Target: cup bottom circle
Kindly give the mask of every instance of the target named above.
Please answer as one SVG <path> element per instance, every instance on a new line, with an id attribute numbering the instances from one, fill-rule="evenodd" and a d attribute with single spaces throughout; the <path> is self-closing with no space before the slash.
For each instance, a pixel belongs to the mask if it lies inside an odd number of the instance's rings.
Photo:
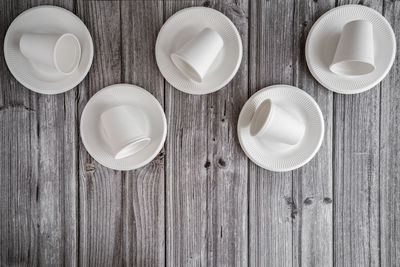
<path id="1" fill-rule="evenodd" d="M 57 40 L 54 51 L 54 64 L 57 70 L 62 73 L 66 74 L 70 74 L 74 72 L 78 67 L 80 61 L 81 53 L 81 49 L 79 41 L 75 35 L 68 33 L 64 34 Z"/>

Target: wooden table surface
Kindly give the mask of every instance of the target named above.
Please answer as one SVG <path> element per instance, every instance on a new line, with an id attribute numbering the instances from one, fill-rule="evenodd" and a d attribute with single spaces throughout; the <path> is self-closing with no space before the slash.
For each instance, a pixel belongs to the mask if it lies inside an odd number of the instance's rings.
<path id="1" fill-rule="evenodd" d="M 400 266 L 400 47 L 393 67 L 387 77 L 372 90 L 356 95 L 340 95 L 325 89 L 311 75 L 305 63 L 304 46 L 308 32 L 318 17 L 335 6 L 350 3 L 367 5 L 383 14 L 394 28 L 398 45 L 400 41 L 400 1 L 270 0 L 189 1 L 167 0 L 162 1 L 16 0 L 1 0 L 0 5 L 0 25 L 1 47 L 8 27 L 15 17 L 28 8 L 42 4 L 51 4 L 61 6 L 77 14 L 88 27 L 94 42 L 94 60 L 88 75 L 76 88 L 60 95 L 41 95 L 26 89 L 13 78 L 5 64 L 4 55 L 0 60 L 0 266 L 215 266 Z M 175 89 L 163 79 L 156 64 L 154 50 L 157 35 L 164 21 L 181 8 L 204 5 L 225 13 L 239 29 L 243 43 L 243 59 L 237 75 L 224 89 L 212 94 L 200 96 L 185 94 Z M 291 172 L 275 173 L 259 168 L 246 157 L 239 144 L 236 129 L 239 112 L 249 96 L 266 86 L 281 83 L 297 86 L 312 95 L 318 103 L 324 116 L 326 131 L 322 147 L 314 159 L 303 167 Z M 104 87 L 116 83 L 131 83 L 145 88 L 155 96 L 164 107 L 168 123 L 168 136 L 163 150 L 149 165 L 134 171 L 115 171 L 99 165 L 85 150 L 79 135 L 79 122 L 83 108 L 92 95 Z"/>

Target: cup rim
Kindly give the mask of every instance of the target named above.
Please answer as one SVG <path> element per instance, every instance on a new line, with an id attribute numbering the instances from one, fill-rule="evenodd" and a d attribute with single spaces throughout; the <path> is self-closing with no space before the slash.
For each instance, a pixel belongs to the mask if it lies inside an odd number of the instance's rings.
<path id="1" fill-rule="evenodd" d="M 364 60 L 354 59 L 346 59 L 340 61 L 334 62 L 329 65 L 329 70 L 334 73 L 338 75 L 353 76 L 359 76 L 368 74 L 374 71 L 376 68 L 374 64 L 370 62 Z M 352 64 L 350 63 L 356 63 L 360 65 L 362 65 L 367 68 L 365 71 L 354 72 L 350 72 L 350 68 L 346 68 L 348 69 L 346 71 L 344 65 L 348 64 Z M 360 70 L 360 68 L 353 68 L 356 70 Z"/>
<path id="2" fill-rule="evenodd" d="M 66 34 L 62 34 L 57 40 L 54 47 L 53 56 L 53 63 L 56 69 L 60 72 L 67 75 L 71 74 L 74 72 L 75 72 L 79 65 L 81 57 L 81 48 L 79 40 L 74 34 L 70 33 L 64 33 Z M 59 44 L 64 37 L 68 37 L 67 36 L 73 38 L 75 42 L 75 46 L 77 51 L 77 53 L 75 56 L 75 66 L 71 69 L 72 70 L 67 72 L 62 70 L 58 64 L 56 58 L 56 52 Z"/>
<path id="3" fill-rule="evenodd" d="M 170 56 L 171 59 L 174 64 L 185 76 L 194 81 L 200 83 L 203 81 L 203 77 L 200 74 L 190 62 L 183 56 L 176 53 L 172 53 Z M 186 69 L 189 68 L 189 71 Z"/>
<path id="4" fill-rule="evenodd" d="M 115 159 L 122 159 L 130 156 L 137 153 L 142 150 L 150 143 L 151 139 L 150 137 L 141 137 L 137 138 L 137 137 L 132 140 L 128 142 L 121 148 L 118 151 L 114 156 Z"/>
<path id="5" fill-rule="evenodd" d="M 260 135 L 264 132 L 271 120 L 272 115 L 273 111 L 272 107 L 272 103 L 271 99 L 268 98 L 263 101 L 257 108 L 255 112 L 251 121 L 250 128 L 250 135 L 254 137 Z M 267 113 L 265 114 L 260 113 L 262 112 L 262 111 Z M 260 121 L 262 121 L 261 126 L 260 125 Z"/>

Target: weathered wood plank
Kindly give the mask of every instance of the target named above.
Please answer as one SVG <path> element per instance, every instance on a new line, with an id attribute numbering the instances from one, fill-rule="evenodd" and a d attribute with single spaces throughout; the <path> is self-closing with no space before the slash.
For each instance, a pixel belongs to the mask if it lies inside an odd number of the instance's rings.
<path id="1" fill-rule="evenodd" d="M 149 265 L 194 265 L 313 266 L 327 265 L 354 266 L 380 265 L 393 266 L 400 262 L 400 235 L 396 224 L 400 217 L 399 192 L 400 132 L 399 47 L 394 67 L 381 85 L 362 94 L 349 96 L 333 94 L 319 85 L 308 72 L 304 57 L 304 42 L 309 29 L 319 16 L 333 6 L 333 1 L 241 1 L 237 2 L 208 1 L 203 3 L 227 14 L 240 30 L 244 47 L 244 58 L 237 76 L 225 89 L 207 96 L 192 96 L 177 91 L 166 82 L 166 96 L 163 88 L 164 82 L 155 64 L 154 53 L 155 39 L 164 19 L 184 7 L 203 4 L 202 1 L 147 1 L 107 2 L 78 0 L 76 12 L 87 25 L 94 39 L 95 55 L 91 72 L 79 88 L 57 96 L 38 95 L 24 88 L 11 76 L 1 56 L 0 65 L 0 265 L 11 266 L 60 265 L 72 266 Z M 138 84 L 153 93 L 166 106 L 169 128 L 165 167 L 162 152 L 155 161 L 140 170 L 129 172 L 112 171 L 96 163 L 86 152 L 78 136 L 79 115 L 90 97 L 104 86 L 121 82 Z M 263 170 L 248 162 L 239 146 L 236 134 L 236 120 L 248 94 L 275 83 L 293 84 L 310 93 L 319 103 L 325 117 L 326 135 L 320 151 L 309 164 L 291 173 L 276 174 Z M 8 26 L 19 13 L 37 4 L 50 3 L 73 9 L 73 1 L 20 1 L 0 1 L 0 35 L 4 36 Z M 399 45 L 400 4 L 396 1 L 364 1 L 366 5 L 383 12 L 393 26 Z"/>
<path id="2" fill-rule="evenodd" d="M 381 98 L 380 105 L 381 109 L 380 132 L 380 221 L 381 225 L 380 240 L 380 257 L 382 266 L 394 266 L 400 264 L 400 230 L 398 223 L 400 220 L 400 121 L 400 92 L 399 88 L 400 80 L 400 15 L 400 1 L 384 1 L 384 8 L 383 13 L 393 28 L 396 36 L 397 48 L 396 58 L 393 66 L 388 75 L 381 84 Z"/>
<path id="3" fill-rule="evenodd" d="M 39 175 L 38 194 L 40 214 L 39 245 L 39 265 L 55 265 L 76 266 L 78 249 L 77 224 L 77 185 L 78 181 L 77 164 L 77 152 L 78 132 L 76 128 L 78 124 L 76 98 L 76 88 L 65 93 L 57 95 L 38 95 L 38 127 L 39 141 L 38 145 L 39 159 Z M 47 3 L 60 6 L 72 11 L 74 6 L 72 0 L 66 1 L 43 1 L 39 4 Z"/>
<path id="4" fill-rule="evenodd" d="M 0 263 L 4 265 L 17 265 L 26 266 L 36 264 L 38 260 L 37 246 L 39 230 L 38 219 L 38 204 L 36 200 L 38 179 L 38 173 L 37 169 L 38 161 L 37 145 L 38 139 L 36 130 L 37 126 L 36 95 L 27 90 L 14 79 L 7 68 L 4 57 L 0 56 L 0 63 L 0 156 L 1 160 L 0 165 Z M 12 1 L 1 1 L 0 6 L 0 34 L 3 39 L 10 24 L 15 17 L 26 8 L 26 3 L 22 4 Z M 0 45 L 1 51 L 3 51 L 3 40 Z"/>
<path id="5" fill-rule="evenodd" d="M 293 262 L 292 244 L 293 240 L 292 230 L 293 222 L 297 215 L 297 205 L 292 197 L 292 172 L 276 173 L 267 171 L 250 162 L 249 177 L 250 188 L 249 203 L 249 258 L 251 266 L 292 266 Z M 250 1 L 250 32 L 249 47 L 250 51 L 249 66 L 249 86 L 252 94 L 267 86 L 275 84 L 293 84 L 293 78 L 293 15 L 294 1 L 288 0 L 284 1 Z"/>
<path id="6" fill-rule="evenodd" d="M 247 12 L 248 5 L 247 1 L 232 2 L 214 1 L 207 1 L 203 3 L 220 11 L 227 15 L 234 23 L 241 33 L 244 48 L 242 65 L 233 81 L 223 89 L 211 95 L 198 96 L 185 94 L 175 89 L 166 82 L 166 104 L 169 127 L 167 151 L 167 266 L 220 266 L 247 265 L 247 161 L 238 144 L 236 133 L 236 124 L 240 108 L 247 98 Z M 202 1 L 165 1 L 166 19 L 182 8 L 199 5 Z"/>
<path id="7" fill-rule="evenodd" d="M 354 95 L 334 95 L 334 121 L 335 128 L 333 134 L 334 141 L 333 154 L 334 168 L 333 172 L 334 180 L 334 264 L 342 266 L 379 266 L 379 260 L 379 128 L 380 96 L 379 85 L 366 92 Z M 365 1 L 364 4 L 382 12 L 382 1 Z M 339 5 L 351 3 L 358 3 L 358 1 L 339 1 Z"/>
<path id="8" fill-rule="evenodd" d="M 207 103 L 208 107 L 208 131 L 207 136 L 208 143 L 206 164 L 210 162 L 207 185 L 208 199 L 207 207 L 208 213 L 207 226 L 208 246 L 207 244 L 208 256 L 207 266 L 248 266 L 248 161 L 240 146 L 237 136 L 237 122 L 241 108 L 244 104 L 248 97 L 248 0 L 239 1 L 216 1 L 210 3 L 210 7 L 219 10 L 232 20 L 241 35 L 243 48 L 243 56 L 240 68 L 234 79 L 223 89 L 213 94 L 208 95 Z"/>
<path id="9" fill-rule="evenodd" d="M 7 251 L 9 257 L 10 264 L 20 264 L 65 265 L 72 266 L 76 265 L 77 253 L 76 206 L 76 183 L 77 179 L 76 166 L 76 133 L 75 94 L 74 90 L 64 94 L 53 96 L 38 95 L 23 88 L 10 75 L 2 81 L 11 79 L 10 83 L 12 91 L 9 95 L 7 91 L 3 86 L 4 97 L 5 115 L 14 115 L 16 120 L 21 119 L 21 125 L 17 124 L 22 130 L 18 133 L 11 131 L 14 136 L 5 137 L 10 143 L 15 138 L 16 143 L 24 144 L 25 141 L 29 142 L 29 159 L 25 159 L 24 150 L 17 145 L 15 157 L 9 167 L 13 167 L 14 163 L 21 166 L 12 170 L 8 178 L 18 183 L 13 185 L 13 191 L 6 193 L 10 196 L 16 194 L 19 203 L 30 202 L 28 212 L 21 210 L 14 210 L 18 213 L 28 215 L 25 219 L 26 226 L 20 225 L 21 229 L 30 229 L 27 233 L 23 231 L 13 236 L 8 236 L 16 247 Z M 31 7 L 43 4 L 54 4 L 72 10 L 73 6 L 73 1 L 20 1 L 16 2 L 4 1 L 5 5 L 9 4 L 12 8 L 11 12 L 1 16 L 14 19 L 17 14 Z M 22 125 L 26 120 L 20 117 L 22 111 L 28 112 L 29 118 L 27 126 L 30 131 L 26 131 Z M 28 234 L 28 239 L 19 240 L 20 235 Z M 18 259 L 18 253 L 27 257 Z M 8 27 L 9 23 L 4 23 L 4 28 Z M 25 103 L 25 99 L 29 99 L 29 103 Z M 13 108 L 20 112 L 15 113 Z M 3 10 L 7 13 L 7 7 Z M 11 123 L 11 129 L 15 130 Z M 28 175 L 19 181 L 24 175 Z M 9 219 L 14 220 L 13 215 Z"/>
<path id="10" fill-rule="evenodd" d="M 139 170 L 128 172 L 122 177 L 123 187 L 123 255 L 124 266 L 163 266 L 165 262 L 165 203 L 164 150 L 152 162 Z M 164 99 L 164 80 L 156 65 L 154 48 L 158 32 L 163 23 L 163 1 L 127 1 L 121 2 L 122 60 L 122 82 L 139 85 L 154 95 L 163 106 Z"/>
<path id="11" fill-rule="evenodd" d="M 123 218 L 122 209 L 124 184 L 122 182 L 123 173 L 106 168 L 90 157 L 80 139 L 79 146 L 79 223 L 79 264 L 83 266 L 119 266 L 122 262 L 122 250 Z M 78 106 L 80 115 L 85 105 L 91 96 L 104 87 L 113 84 L 121 82 L 121 59 L 122 53 L 121 48 L 120 3 L 115 1 L 88 1 L 82 0 L 77 2 L 77 13 L 87 26 L 92 36 L 94 45 L 94 55 L 93 64 L 87 78 L 78 86 L 79 100 Z"/>
<path id="12" fill-rule="evenodd" d="M 336 1 L 304 1 L 300 0 L 296 2 L 294 10 L 294 51 L 293 55 L 294 63 L 294 79 L 293 84 L 307 92 L 316 100 L 320 107 L 324 116 L 325 128 L 325 134 L 323 143 L 318 153 L 309 163 L 293 172 L 293 197 L 298 209 L 298 215 L 294 221 L 293 240 L 293 257 L 295 265 L 300 266 L 333 266 L 333 230 L 332 199 L 333 195 L 332 191 L 332 123 L 333 113 L 332 109 L 333 101 L 333 93 L 322 86 L 313 78 L 308 69 L 305 58 L 305 44 L 308 33 L 315 21 L 325 12 L 334 7 Z"/>
<path id="13" fill-rule="evenodd" d="M 36 111 L 23 105 L 17 106 L 2 106 L 0 110 L 0 149 L 1 157 L 0 180 L 0 251 L 0 263 L 5 266 L 31 266 L 37 264 L 38 260 L 39 226 L 39 206 L 36 189 L 38 184 L 37 155 Z M 4 100 L 8 100 L 6 94 Z"/>

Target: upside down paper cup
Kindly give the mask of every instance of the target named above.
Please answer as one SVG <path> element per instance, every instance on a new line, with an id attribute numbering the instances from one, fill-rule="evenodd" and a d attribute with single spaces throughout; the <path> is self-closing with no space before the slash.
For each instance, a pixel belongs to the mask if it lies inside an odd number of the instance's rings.
<path id="1" fill-rule="evenodd" d="M 21 53 L 27 58 L 33 62 L 49 66 L 56 71 L 66 74 L 71 74 L 76 70 L 79 64 L 81 56 L 81 47 L 79 41 L 76 36 L 70 33 L 62 34 L 45 34 L 27 33 L 22 35 L 19 44 Z"/>
<path id="2" fill-rule="evenodd" d="M 363 20 L 355 20 L 344 25 L 336 50 L 334 58 L 329 68 L 333 72 L 339 75 L 346 75 L 350 76 L 355 75 L 362 75 L 370 73 L 375 69 L 374 54 L 373 26 L 369 21 Z"/>
<path id="3" fill-rule="evenodd" d="M 204 77 L 220 52 L 224 45 L 222 37 L 215 31 L 209 28 L 205 28 L 195 37 L 184 45 L 174 53 L 171 54 L 171 59 L 175 66 L 188 78 L 196 82 L 202 82 Z"/>
<path id="4" fill-rule="evenodd" d="M 151 142 L 151 138 L 145 134 L 145 123 L 143 119 L 143 112 L 136 108 L 124 105 L 120 105 L 107 110 L 101 114 L 100 120 L 102 129 L 104 133 L 105 140 L 111 152 L 115 159 L 122 159 L 137 153 L 146 147 Z"/>
<path id="5" fill-rule="evenodd" d="M 305 129 L 305 125 L 279 106 L 273 103 L 270 99 L 266 99 L 258 106 L 251 121 L 250 128 L 250 135 L 254 137 L 268 138 L 269 140 L 290 145 L 295 145 L 301 140 L 304 135 Z"/>

